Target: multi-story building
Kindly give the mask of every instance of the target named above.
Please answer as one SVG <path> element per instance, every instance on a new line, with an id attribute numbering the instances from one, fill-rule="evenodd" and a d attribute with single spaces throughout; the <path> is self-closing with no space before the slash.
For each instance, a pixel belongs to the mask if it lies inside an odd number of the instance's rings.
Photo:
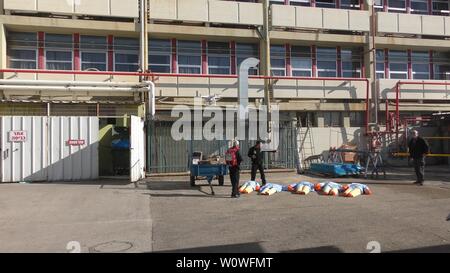
<path id="1" fill-rule="evenodd" d="M 265 59 L 264 8 L 262 1 L 177 0 L 148 0 L 148 72 L 159 74 L 150 78 L 156 83 L 157 117 L 148 146 L 157 148 L 150 153 L 150 159 L 159 161 L 152 168 L 161 171 L 175 171 L 184 168 L 184 162 L 172 155 L 170 160 L 163 154 L 168 151 L 174 152 L 180 148 L 163 137 L 168 133 L 164 125 L 170 122 L 169 111 L 174 104 L 192 104 L 194 97 L 220 95 L 219 106 L 237 102 L 237 78 L 222 75 L 236 76 L 240 63 L 249 56 L 261 59 L 259 67 L 250 71 L 254 75 L 269 75 L 280 77 L 272 81 L 272 102 L 279 106 L 285 121 L 298 119 L 306 127 L 306 122 L 315 129 L 313 153 L 318 153 L 330 147 L 353 141 L 357 142 L 365 134 L 367 93 L 372 98 L 370 123 L 384 125 L 387 105 L 392 112 L 395 108 L 396 85 L 401 80 L 399 112 L 404 116 L 415 116 L 425 113 L 450 110 L 447 80 L 450 75 L 450 33 L 449 0 L 270 0 L 269 16 L 270 61 Z M 71 81 L 139 82 L 140 76 L 123 73 L 140 71 L 140 49 L 139 0 L 0 0 L 0 65 L 3 79 Z M 90 115 L 104 117 L 119 117 L 125 115 L 142 115 L 143 102 L 146 98 L 140 92 L 68 91 L 2 89 L 0 85 L 0 115 Z M 260 104 L 264 96 L 264 79 L 250 79 L 250 103 Z M 101 71 L 92 73 L 68 73 L 72 71 Z M 173 164 L 174 168 L 158 168 Z M 283 149 L 291 149 L 287 143 Z"/>

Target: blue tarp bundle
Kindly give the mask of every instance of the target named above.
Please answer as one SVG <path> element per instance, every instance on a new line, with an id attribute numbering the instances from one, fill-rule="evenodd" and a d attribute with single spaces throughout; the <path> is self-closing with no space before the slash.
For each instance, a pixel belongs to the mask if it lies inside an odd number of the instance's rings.
<path id="1" fill-rule="evenodd" d="M 356 175 L 361 174 L 362 170 L 363 170 L 361 166 L 357 164 L 344 164 L 322 163 L 314 163 L 312 164 L 311 165 L 311 171 L 314 172 L 329 175 L 335 177 L 354 175 Z"/>

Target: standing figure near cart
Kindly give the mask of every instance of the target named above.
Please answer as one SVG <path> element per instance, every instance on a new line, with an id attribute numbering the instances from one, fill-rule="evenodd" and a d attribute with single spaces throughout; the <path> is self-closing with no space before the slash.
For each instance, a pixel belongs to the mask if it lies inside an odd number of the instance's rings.
<path id="1" fill-rule="evenodd" d="M 232 198 L 236 198 L 240 197 L 240 194 L 238 189 L 239 185 L 240 173 L 240 165 L 243 160 L 241 155 L 240 152 L 239 141 L 235 140 L 231 140 L 229 144 L 229 148 L 226 153 L 226 160 L 228 166 L 229 166 L 231 185 L 232 183 L 232 191 L 231 196 Z"/>
<path id="2" fill-rule="evenodd" d="M 264 165 L 263 163 L 264 159 L 264 155 L 262 151 L 261 150 L 261 146 L 262 142 L 261 141 L 257 141 L 255 146 L 249 149 L 248 156 L 250 158 L 252 162 L 251 175 L 251 181 L 255 181 L 257 171 L 259 170 L 263 186 L 267 185 L 266 184 L 266 180 L 264 170 Z"/>
<path id="3" fill-rule="evenodd" d="M 412 138 L 408 145 L 410 158 L 412 158 L 415 171 L 417 177 L 417 181 L 413 184 L 423 185 L 424 181 L 425 169 L 425 159 L 430 150 L 429 145 L 426 140 L 419 136 L 418 131 L 414 130 L 412 132 Z"/>

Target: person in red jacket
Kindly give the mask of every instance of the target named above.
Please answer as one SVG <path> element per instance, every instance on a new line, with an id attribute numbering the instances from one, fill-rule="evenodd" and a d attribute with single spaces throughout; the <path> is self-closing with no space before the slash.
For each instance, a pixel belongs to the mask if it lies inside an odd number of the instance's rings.
<path id="1" fill-rule="evenodd" d="M 239 141 L 235 140 L 229 142 L 229 148 L 226 153 L 226 160 L 228 167 L 229 165 L 230 178 L 232 186 L 232 190 L 231 197 L 234 198 L 239 198 L 240 194 L 238 189 L 239 185 L 240 173 L 240 166 L 242 161 L 243 161 L 242 157 L 240 153 Z"/>

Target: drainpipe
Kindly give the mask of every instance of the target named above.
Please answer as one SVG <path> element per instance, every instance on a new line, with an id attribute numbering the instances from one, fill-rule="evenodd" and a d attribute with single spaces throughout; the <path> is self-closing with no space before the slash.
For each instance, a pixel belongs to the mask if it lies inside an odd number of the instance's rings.
<path id="1" fill-rule="evenodd" d="M 271 54 L 270 44 L 271 44 L 270 38 L 269 19 L 269 10 L 270 6 L 269 4 L 269 0 L 263 0 L 263 33 L 264 55 L 264 61 L 265 69 L 263 69 L 265 77 L 271 77 L 271 62 L 270 58 Z M 265 98 L 266 110 L 268 115 L 267 126 L 269 132 L 273 131 L 272 130 L 271 123 L 271 97 L 270 99 L 271 80 L 268 78 L 264 78 L 264 94 Z"/>

